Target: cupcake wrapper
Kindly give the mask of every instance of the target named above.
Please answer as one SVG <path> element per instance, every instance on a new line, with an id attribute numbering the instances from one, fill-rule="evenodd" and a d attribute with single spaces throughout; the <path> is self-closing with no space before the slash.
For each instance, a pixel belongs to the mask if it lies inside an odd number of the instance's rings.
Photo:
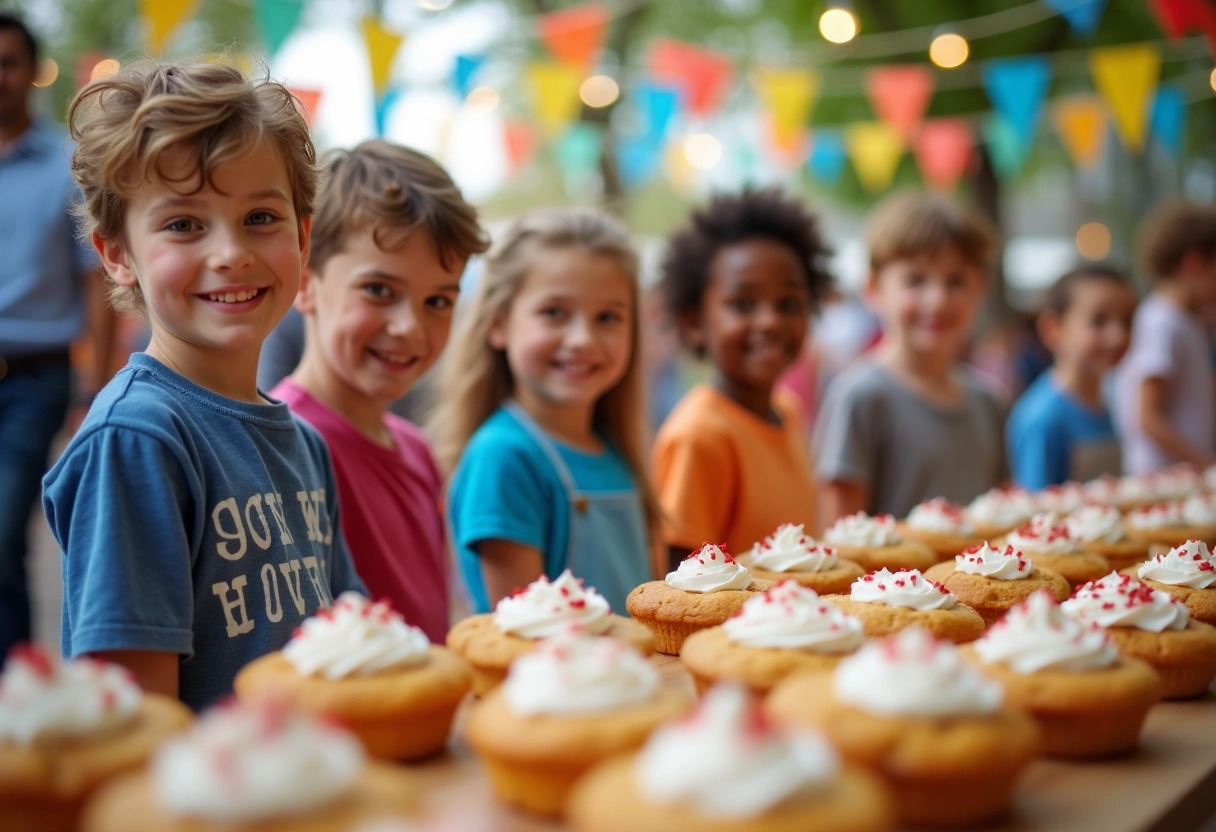
<path id="1" fill-rule="evenodd" d="M 1041 727 L 1040 752 L 1046 756 L 1066 758 L 1088 758 L 1112 756 L 1129 752 L 1136 748 L 1151 703 L 1137 708 L 1103 713 L 1085 713 L 1081 712 L 1055 713 L 1031 712 Z"/>
<path id="2" fill-rule="evenodd" d="M 683 622 L 654 620 L 645 622 L 654 634 L 656 652 L 669 655 L 679 655 L 680 649 L 685 639 L 699 630 L 704 629 L 715 624 L 700 625 Z"/>

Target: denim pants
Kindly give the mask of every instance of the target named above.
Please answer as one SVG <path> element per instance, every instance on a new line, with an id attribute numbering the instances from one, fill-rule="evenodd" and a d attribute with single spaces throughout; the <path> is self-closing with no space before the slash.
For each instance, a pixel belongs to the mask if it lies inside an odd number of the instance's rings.
<path id="1" fill-rule="evenodd" d="M 47 469 L 48 456 L 52 441 L 64 422 L 71 398 L 71 367 L 66 361 L 12 372 L 0 379 L 0 666 L 13 644 L 31 639 L 30 601 L 26 567 L 28 548 L 27 533 L 31 512 L 37 503 L 40 509 L 41 479 Z"/>

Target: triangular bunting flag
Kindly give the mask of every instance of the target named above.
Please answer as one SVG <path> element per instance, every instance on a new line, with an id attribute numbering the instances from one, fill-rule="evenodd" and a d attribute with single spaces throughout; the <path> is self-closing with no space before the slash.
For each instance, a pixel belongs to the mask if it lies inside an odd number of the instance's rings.
<path id="1" fill-rule="evenodd" d="M 578 114 L 581 102 L 578 95 L 583 76 L 580 70 L 569 64 L 552 61 L 535 61 L 526 66 L 526 78 L 533 107 L 542 128 L 549 136 L 557 135 Z"/>
<path id="2" fill-rule="evenodd" d="M 1175 156 L 1181 156 L 1183 149 L 1186 112 L 1186 101 L 1181 87 L 1171 83 L 1160 85 L 1157 90 L 1151 116 L 1151 129 L 1153 134 L 1164 149 Z"/>
<path id="3" fill-rule="evenodd" d="M 362 19 L 362 29 L 371 67 L 373 84 L 378 94 L 389 85 L 392 66 L 396 54 L 404 39 L 402 35 L 385 29 L 377 18 L 368 16 Z"/>
<path id="4" fill-rule="evenodd" d="M 400 98 L 402 92 L 399 87 L 392 87 L 376 97 L 374 114 L 377 132 L 377 136 L 383 138 L 386 132 L 389 114 Z"/>
<path id="5" fill-rule="evenodd" d="M 1029 143 L 1024 141 L 1020 133 L 1002 115 L 994 114 L 985 123 L 983 129 L 984 138 L 995 173 L 1001 178 L 1008 178 L 1018 173 L 1024 164 L 1029 150 Z"/>
<path id="6" fill-rule="evenodd" d="M 603 136 L 601 128 L 589 123 L 573 123 L 555 146 L 555 155 L 563 173 L 569 176 L 585 173 L 596 169 L 600 163 Z"/>
<path id="7" fill-rule="evenodd" d="M 643 81 L 634 87 L 632 96 L 644 124 L 645 136 L 656 143 L 660 143 L 666 136 L 671 122 L 679 107 L 680 97 L 678 87 Z"/>
<path id="8" fill-rule="evenodd" d="M 718 110 L 724 98 L 733 72 L 733 63 L 729 58 L 717 52 L 679 41 L 664 38 L 655 41 L 649 50 L 649 67 L 652 75 L 656 80 L 677 84 L 682 91 L 684 104 L 694 115 L 706 115 Z"/>
<path id="9" fill-rule="evenodd" d="M 140 0 L 139 4 L 140 16 L 145 28 L 146 51 L 152 55 L 160 55 L 171 37 L 177 30 L 194 12 L 199 0 Z"/>
<path id="10" fill-rule="evenodd" d="M 458 98 L 463 101 L 467 97 L 473 86 L 473 78 L 484 62 L 485 56 L 480 54 L 462 54 L 456 56 L 455 67 L 452 79 L 455 92 Z"/>
<path id="11" fill-rule="evenodd" d="M 1064 17 L 1073 31 L 1085 37 L 1089 37 L 1094 34 L 1100 21 L 1106 4 L 1106 0 L 1045 0 L 1046 4 L 1059 14 Z"/>
<path id="12" fill-rule="evenodd" d="M 1040 111 L 1051 82 L 1051 71 L 1046 59 L 1039 55 L 989 61 L 982 68 L 983 83 L 990 99 L 1008 127 L 1014 131 L 1023 147 L 1028 148 L 1033 142 Z"/>
<path id="13" fill-rule="evenodd" d="M 644 184 L 656 174 L 662 157 L 662 143 L 653 141 L 647 137 L 638 136 L 621 138 L 617 146 L 617 163 L 622 183 L 628 188 L 634 188 Z"/>
<path id="14" fill-rule="evenodd" d="M 509 120 L 503 122 L 503 141 L 510 173 L 515 173 L 522 169 L 532 157 L 536 147 L 536 137 L 534 131 L 530 125 L 522 121 Z"/>
<path id="15" fill-rule="evenodd" d="M 805 132 L 818 87 L 818 78 L 812 71 L 803 69 L 758 69 L 754 75 L 753 80 L 767 114 L 775 140 L 780 147 L 788 147 Z"/>
<path id="16" fill-rule="evenodd" d="M 924 180 L 931 186 L 948 190 L 954 188 L 966 170 L 971 158 L 974 140 L 972 128 L 965 120 L 944 118 L 925 121 L 916 140 L 915 155 Z"/>
<path id="17" fill-rule="evenodd" d="M 846 129 L 845 140 L 849 156 L 864 188 L 871 193 L 878 193 L 887 189 L 893 178 L 904 149 L 902 139 L 894 127 L 884 122 L 864 122 L 850 125 Z"/>
<path id="18" fill-rule="evenodd" d="M 907 145 L 911 143 L 928 107 L 935 83 L 933 74 L 927 67 L 920 65 L 890 65 L 871 69 L 866 76 L 866 89 L 872 108 L 879 119 L 893 127 Z"/>
<path id="19" fill-rule="evenodd" d="M 266 44 L 268 53 L 273 57 L 297 25 L 304 4 L 303 0 L 255 0 L 255 18 L 263 40 Z"/>
<path id="20" fill-rule="evenodd" d="M 1055 102 L 1052 111 L 1053 121 L 1064 145 L 1074 163 L 1083 168 L 1093 166 L 1101 157 L 1106 131 L 1106 112 L 1100 100 L 1094 96 L 1083 95 L 1063 98 Z"/>
<path id="21" fill-rule="evenodd" d="M 1148 108 L 1159 78 L 1161 58 L 1157 48 L 1149 43 L 1093 49 L 1090 53 L 1090 66 L 1096 86 L 1108 105 L 1118 134 L 1128 150 L 1138 151 L 1143 149 L 1149 112 Z"/>
<path id="22" fill-rule="evenodd" d="M 538 27 L 541 41 L 554 58 L 573 64 L 585 70 L 591 65 L 602 47 L 610 19 L 607 9 L 599 3 L 592 2 L 582 5 L 550 12 L 540 17 Z"/>
<path id="23" fill-rule="evenodd" d="M 322 93 L 320 89 L 312 89 L 289 87 L 288 90 L 298 101 L 304 115 L 307 121 L 310 126 L 314 125 L 317 106 Z"/>
<path id="24" fill-rule="evenodd" d="M 1171 39 L 1177 39 L 1196 28 L 1206 36 L 1211 54 L 1216 55 L 1216 6 L 1208 0 L 1150 0 L 1152 5 L 1161 23 L 1162 27 Z"/>
<path id="25" fill-rule="evenodd" d="M 811 142 L 811 150 L 807 160 L 807 167 L 813 177 L 827 184 L 835 184 L 843 172 L 847 160 L 847 156 L 843 136 L 839 130 L 830 128 L 820 128 L 813 131 Z"/>

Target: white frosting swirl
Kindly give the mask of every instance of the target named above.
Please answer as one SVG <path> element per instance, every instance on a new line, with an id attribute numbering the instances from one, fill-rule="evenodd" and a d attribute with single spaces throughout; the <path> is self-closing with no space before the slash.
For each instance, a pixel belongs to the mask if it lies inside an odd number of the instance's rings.
<path id="1" fill-rule="evenodd" d="M 1194 494 L 1184 500 L 1181 507 L 1182 515 L 1185 525 L 1192 526 L 1216 526 L 1216 495 L 1206 494 Z"/>
<path id="2" fill-rule="evenodd" d="M 1196 589 L 1206 589 L 1216 583 L 1216 560 L 1203 541 L 1191 540 L 1166 552 L 1158 554 L 1140 566 L 1137 573 L 1140 578 L 1147 579 L 1170 585 L 1190 587 Z"/>
<path id="3" fill-rule="evenodd" d="M 834 549 L 818 543 L 804 533 L 804 525 L 782 524 L 775 532 L 753 547 L 750 553 L 750 564 L 752 568 L 776 572 L 822 572 L 836 568 L 838 559 Z"/>
<path id="4" fill-rule="evenodd" d="M 1120 479 L 1109 475 L 1103 475 L 1085 483 L 1084 488 L 1087 501 L 1093 502 L 1104 505 L 1116 505 L 1120 503 Z"/>
<path id="5" fill-rule="evenodd" d="M 1035 501 L 1029 492 L 1019 488 L 1002 489 L 994 488 L 974 498 L 966 507 L 967 516 L 973 525 L 1004 529 L 1014 527 L 1028 520 L 1036 511 Z"/>
<path id="6" fill-rule="evenodd" d="M 934 533 L 951 534 L 967 536 L 974 534 L 974 529 L 967 517 L 965 509 L 954 505 L 942 498 L 933 498 L 914 507 L 908 515 L 906 522 L 909 527 Z"/>
<path id="7" fill-rule="evenodd" d="M 329 609 L 322 610 L 305 621 L 282 651 L 285 658 L 304 676 L 321 676 L 331 679 L 369 675 L 388 670 L 419 665 L 426 660 L 430 641 L 420 629 L 407 624 L 402 616 L 391 608 L 388 601 L 372 602 L 355 592 L 343 592 Z"/>
<path id="8" fill-rule="evenodd" d="M 0 678 L 0 741 L 12 742 L 19 746 L 50 745 L 66 740 L 102 735 L 119 729 L 134 717 L 142 698 L 142 692 L 125 668 L 115 664 L 88 659 L 67 660 L 61 663 L 54 662 L 39 646 L 21 645 L 10 650 L 4 674 Z"/>
<path id="9" fill-rule="evenodd" d="M 850 594 L 852 601 L 881 604 L 892 607 L 902 607 L 922 611 L 953 608 L 957 601 L 956 597 L 939 584 L 925 579 L 919 570 L 900 570 L 893 573 L 886 568 L 865 575 L 853 582 Z"/>
<path id="10" fill-rule="evenodd" d="M 1129 475 L 1120 478 L 1117 482 L 1117 499 L 1123 503 L 1135 503 L 1155 501 L 1161 498 L 1157 476 L 1153 474 Z"/>
<path id="11" fill-rule="evenodd" d="M 603 711 L 647 701 L 653 698 L 660 684 L 658 672 L 640 652 L 616 638 L 583 634 L 575 625 L 567 632 L 547 639 L 512 663 L 502 688 L 506 701 L 515 712 L 526 715 L 582 713 Z"/>
<path id="12" fill-rule="evenodd" d="M 1084 506 L 1087 500 L 1086 489 L 1082 484 L 1073 481 L 1069 481 L 1061 484 L 1048 485 L 1034 496 L 1035 504 L 1037 511 L 1052 511 L 1063 514 L 1071 513 L 1078 510 Z"/>
<path id="13" fill-rule="evenodd" d="M 596 634 L 605 632 L 611 625 L 611 609 L 606 599 L 593 589 L 583 586 L 583 581 L 574 577 L 570 570 L 566 569 L 552 583 L 543 575 L 525 589 L 502 599 L 497 603 L 494 614 L 494 622 L 500 631 L 528 639 L 541 639 L 567 631 L 571 622 L 577 622 L 585 632 Z"/>
<path id="14" fill-rule="evenodd" d="M 1202 475 L 1203 484 L 1210 490 L 1216 490 L 1216 465 L 1212 465 L 1205 469 Z"/>
<path id="15" fill-rule="evenodd" d="M 1027 674 L 1042 670 L 1077 671 L 1110 667 L 1117 661 L 1118 651 L 1102 628 L 1084 623 L 1065 614 L 1048 591 L 1040 589 L 1024 601 L 1014 606 L 975 643 L 975 650 L 982 660 L 989 663 L 1006 665 L 1016 673 Z"/>
<path id="16" fill-rule="evenodd" d="M 745 602 L 739 610 L 721 626 L 731 640 L 746 647 L 799 649 L 819 653 L 844 653 L 853 651 L 862 643 L 864 636 L 862 623 L 823 601 L 815 591 L 788 579 L 779 583 L 766 592 Z"/>
<path id="17" fill-rule="evenodd" d="M 942 717 L 991 714 L 1001 707 L 1004 695 L 1000 686 L 963 661 L 957 649 L 950 643 L 937 640 L 924 628 L 914 625 L 884 639 L 869 642 L 855 653 L 842 659 L 835 672 L 833 682 L 837 698 L 841 701 L 875 713 L 900 716 Z"/>
<path id="18" fill-rule="evenodd" d="M 635 761 L 634 774 L 637 787 L 648 799 L 661 804 L 684 803 L 709 817 L 745 817 L 759 815 L 797 793 L 810 792 L 834 779 L 839 769 L 839 757 L 819 733 L 779 729 L 768 722 L 760 708 L 743 687 L 734 683 L 721 683 L 709 690 L 689 717 L 662 726 L 652 734 Z"/>
<path id="19" fill-rule="evenodd" d="M 686 557 L 675 571 L 670 572 L 666 575 L 665 582 L 674 588 L 690 592 L 705 593 L 726 590 L 744 590 L 751 584 L 751 576 L 747 569 L 735 561 L 729 554 L 713 544 L 706 544 L 699 550 Z"/>
<path id="20" fill-rule="evenodd" d="M 1126 521 L 1127 526 L 1136 529 L 1154 529 L 1178 527 L 1186 525 L 1180 502 L 1154 504 L 1134 509 L 1127 514 Z"/>
<path id="21" fill-rule="evenodd" d="M 1094 504 L 1082 507 L 1068 516 L 1065 522 L 1070 535 L 1077 541 L 1086 542 L 1117 543 L 1127 539 L 1121 512 L 1115 506 Z"/>
<path id="22" fill-rule="evenodd" d="M 864 512 L 857 513 L 839 518 L 825 533 L 825 539 L 829 544 L 865 547 L 879 547 L 899 544 L 900 540 L 894 517 L 886 514 L 871 516 Z"/>
<path id="23" fill-rule="evenodd" d="M 955 557 L 956 571 L 1001 580 L 1016 580 L 1026 578 L 1033 570 L 1033 565 L 1021 552 L 1011 545 L 1007 545 L 1002 549 L 995 549 L 986 542 L 979 546 L 970 548 Z"/>
<path id="24" fill-rule="evenodd" d="M 1036 515 L 1027 523 L 1019 527 L 1008 536 L 1007 542 L 1017 548 L 1033 554 L 1048 554 L 1057 555 L 1078 554 L 1081 550 L 1077 542 L 1070 534 L 1068 527 L 1058 515 L 1050 512 L 1045 512 Z"/>
<path id="25" fill-rule="evenodd" d="M 1129 575 L 1113 572 L 1101 579 L 1087 583 L 1077 589 L 1073 597 L 1062 604 L 1064 611 L 1084 622 L 1094 623 L 1104 627 L 1130 627 L 1158 633 L 1168 630 L 1181 630 L 1187 627 L 1189 614 L 1185 604 L 1162 590 L 1155 590 Z"/>
<path id="26" fill-rule="evenodd" d="M 247 823 L 310 812 L 340 797 L 357 779 L 365 763 L 363 748 L 354 735 L 302 713 L 289 711 L 272 704 L 244 705 L 233 702 L 205 712 L 190 732 L 165 743 L 152 761 L 152 778 L 160 802 L 170 814 L 214 821 Z"/>
<path id="27" fill-rule="evenodd" d="M 1156 498 L 1163 500 L 1180 500 L 1194 493 L 1203 487 L 1203 476 L 1195 470 L 1185 465 L 1176 465 L 1152 475 L 1154 486 L 1153 490 Z"/>

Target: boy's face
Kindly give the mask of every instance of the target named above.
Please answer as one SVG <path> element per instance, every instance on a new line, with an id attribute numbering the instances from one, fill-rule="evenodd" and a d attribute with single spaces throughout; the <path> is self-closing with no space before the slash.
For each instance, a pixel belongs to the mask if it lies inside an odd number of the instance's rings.
<path id="1" fill-rule="evenodd" d="M 329 376 L 332 395 L 385 406 L 402 396 L 435 362 L 447 342 L 465 260 L 443 265 L 430 235 L 420 230 L 410 234 L 403 242 L 386 251 L 375 243 L 372 227 L 347 236 L 341 250 L 329 258 L 318 272 L 308 269 L 296 305 L 310 320 L 308 351 L 317 350 L 319 371 Z"/>
<path id="2" fill-rule="evenodd" d="M 726 386 L 758 396 L 769 396 L 780 375 L 799 356 L 807 332 L 810 298 L 802 265 L 789 247 L 771 239 L 756 238 L 735 243 L 720 249 L 711 262 L 708 283 L 703 294 L 699 312 L 682 322 L 685 340 L 704 349 Z"/>
<path id="3" fill-rule="evenodd" d="M 867 298 L 882 322 L 884 333 L 902 348 L 917 355 L 942 360 L 958 360 L 971 332 L 986 289 L 986 276 L 979 266 L 965 259 L 951 246 L 934 253 L 926 253 L 890 262 L 870 275 L 866 291 Z"/>
<path id="4" fill-rule="evenodd" d="M 28 117 L 27 107 L 36 75 L 36 67 L 19 32 L 14 28 L 0 29 L 0 124 L 15 123 Z"/>
<path id="5" fill-rule="evenodd" d="M 1184 282 L 1187 298 L 1187 305 L 1194 309 L 1208 310 L 1216 305 L 1216 256 L 1208 257 L 1197 251 L 1191 251 L 1183 258 L 1180 278 Z"/>
<path id="6" fill-rule="evenodd" d="M 1091 279 L 1080 281 L 1073 287 L 1071 301 L 1063 315 L 1044 328 L 1045 340 L 1059 362 L 1072 363 L 1095 375 L 1100 375 L 1116 366 L 1128 349 L 1135 300 L 1129 289 L 1108 280 Z"/>
<path id="7" fill-rule="evenodd" d="M 127 206 L 123 239 L 94 239 L 110 277 L 121 286 L 139 286 L 153 333 L 149 353 L 199 381 L 231 365 L 235 353 L 255 361 L 263 341 L 293 303 L 307 256 L 310 218 L 297 218 L 286 168 L 275 149 L 264 143 L 243 157 L 217 166 L 211 183 L 189 195 L 198 178 L 190 154 L 183 148 L 170 148 L 161 157 L 161 170 L 169 182 L 154 173 L 132 197 Z"/>

